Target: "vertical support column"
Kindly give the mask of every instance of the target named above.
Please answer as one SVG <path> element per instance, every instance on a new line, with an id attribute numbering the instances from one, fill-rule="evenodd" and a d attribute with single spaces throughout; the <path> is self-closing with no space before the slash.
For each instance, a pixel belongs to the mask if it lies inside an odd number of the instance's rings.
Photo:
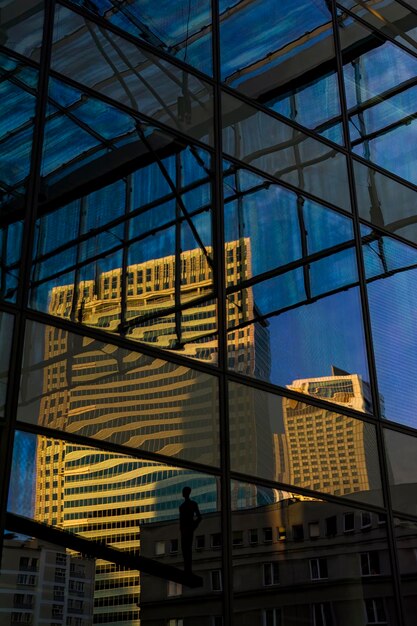
<path id="1" fill-rule="evenodd" d="M 8 487 L 11 469 L 15 424 L 17 417 L 18 398 L 24 343 L 25 319 L 24 311 L 27 304 L 31 272 L 32 249 L 38 199 L 40 187 L 40 177 L 45 120 L 48 94 L 48 79 L 51 55 L 55 0 L 45 0 L 43 36 L 38 84 L 38 98 L 36 106 L 32 148 L 30 159 L 30 173 L 25 204 L 25 216 L 23 237 L 19 287 L 17 295 L 17 310 L 14 326 L 5 413 L 7 421 L 1 432 L 0 445 L 0 471 L 2 478 L 0 485 L 0 556 L 2 551 L 2 545 L 8 494 Z"/>
<path id="2" fill-rule="evenodd" d="M 332 17 L 340 99 L 342 115 L 342 122 L 346 146 L 348 150 L 347 161 L 349 185 L 352 210 L 356 252 L 364 330 L 374 414 L 378 418 L 379 422 L 376 426 L 379 465 L 381 469 L 382 490 L 385 506 L 387 510 L 387 538 L 391 563 L 393 583 L 394 599 L 396 605 L 399 626 L 405 624 L 405 615 L 402 598 L 399 568 L 395 542 L 394 522 L 393 518 L 389 485 L 387 460 L 383 438 L 382 417 L 379 402 L 379 396 L 375 358 L 373 347 L 371 324 L 361 237 L 359 215 L 356 194 L 349 128 L 347 104 L 344 86 L 342 53 L 339 35 L 336 0 L 331 0 Z"/>
<path id="3" fill-rule="evenodd" d="M 181 345 L 182 327 L 181 296 L 182 265 L 181 252 L 182 254 L 181 243 L 181 230 L 182 226 L 181 213 L 181 208 L 178 199 L 180 197 L 181 189 L 181 154 L 175 154 L 175 187 L 177 195 L 175 214 L 175 270 L 174 274 L 175 278 L 174 286 L 175 300 L 175 335 L 177 348 L 179 349 Z"/>
<path id="4" fill-rule="evenodd" d="M 214 272 L 218 309 L 218 341 L 219 395 L 220 436 L 222 474 L 221 479 L 221 512 L 223 547 L 223 594 L 224 599 L 223 624 L 233 626 L 233 610 L 232 559 L 231 540 L 232 530 L 231 507 L 230 468 L 230 452 L 228 406 L 227 367 L 227 351 L 225 259 L 223 185 L 222 148 L 221 74 L 220 51 L 220 28 L 219 5 L 218 0 L 212 0 L 212 25 L 213 73 L 215 81 L 214 90 L 214 141 L 215 151 L 214 160 L 213 209 L 214 257 L 215 261 Z"/>

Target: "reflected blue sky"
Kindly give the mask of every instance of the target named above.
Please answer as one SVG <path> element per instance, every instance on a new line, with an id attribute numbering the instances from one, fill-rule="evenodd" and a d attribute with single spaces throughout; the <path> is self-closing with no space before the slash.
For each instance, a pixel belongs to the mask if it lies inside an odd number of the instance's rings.
<path id="1" fill-rule="evenodd" d="M 331 375 L 331 366 L 333 365 L 350 373 L 362 375 L 364 381 L 369 381 L 358 289 L 356 288 L 317 301 L 313 304 L 299 308 L 269 320 L 269 328 L 273 358 L 272 362 L 271 381 L 283 385 L 290 384 L 296 379 Z"/>

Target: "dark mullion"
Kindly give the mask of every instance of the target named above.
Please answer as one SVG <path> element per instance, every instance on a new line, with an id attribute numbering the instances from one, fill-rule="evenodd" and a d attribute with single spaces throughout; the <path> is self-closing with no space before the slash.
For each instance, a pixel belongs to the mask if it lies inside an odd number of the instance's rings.
<path id="1" fill-rule="evenodd" d="M 0 471 L 3 478 L 0 488 L 0 554 L 2 548 L 3 534 L 7 507 L 8 485 L 10 476 L 13 451 L 14 431 L 18 407 L 18 399 L 24 342 L 25 322 L 24 309 L 28 296 L 31 268 L 32 251 L 36 217 L 36 210 L 40 186 L 40 176 L 44 130 L 48 93 L 48 76 L 52 43 L 52 34 L 55 0 L 46 0 L 45 5 L 43 32 L 43 40 L 38 81 L 38 99 L 36 105 L 36 109 L 32 148 L 30 159 L 30 174 L 25 202 L 26 210 L 23 235 L 20 278 L 16 306 L 7 392 L 6 401 L 6 411 L 7 421 L 1 433 L 0 450 Z"/>
<path id="2" fill-rule="evenodd" d="M 305 201 L 300 192 L 297 196 L 297 214 L 302 254 L 304 260 L 308 255 L 308 242 L 307 238 L 308 234 L 305 226 L 303 206 Z M 302 191 L 305 189 L 304 167 L 310 163 L 306 162 L 303 162 L 300 156 L 300 152 L 299 143 L 296 139 L 296 134 L 294 130 L 293 135 L 293 149 L 295 165 L 294 170 L 297 170 L 298 183 L 297 187 Z M 304 288 L 307 299 L 311 300 L 311 294 L 310 267 L 309 263 L 304 263 L 302 267 L 303 271 L 303 276 Z M 295 94 L 292 94 L 290 99 L 291 113 L 291 118 L 295 119 L 297 112 L 297 107 Z"/>
<path id="3" fill-rule="evenodd" d="M 181 340 L 182 334 L 182 321 L 181 298 L 182 265 L 181 232 L 182 228 L 181 215 L 181 209 L 178 200 L 180 196 L 182 172 L 181 171 L 181 156 L 177 154 L 175 158 L 176 186 L 176 197 L 177 199 L 175 207 L 175 260 L 174 283 L 175 311 L 175 332 L 178 349 L 182 346 Z"/>
<path id="4" fill-rule="evenodd" d="M 80 307 L 78 313 L 82 318 L 77 320 L 77 310 L 79 298 L 79 293 L 80 271 L 84 265 L 80 262 L 82 245 L 78 238 L 76 248 L 76 260 L 74 277 L 72 303 L 70 313 L 70 320 L 73 322 L 82 320 L 83 303 L 84 299 L 82 296 Z M 80 204 L 80 208 L 78 230 L 78 237 L 85 231 L 86 210 L 87 211 L 85 198 L 82 198 Z M 37 284 L 32 282 L 32 287 Z"/>
<path id="5" fill-rule="evenodd" d="M 218 363 L 220 371 L 219 386 L 220 443 L 222 473 L 220 482 L 221 489 L 220 500 L 221 504 L 222 542 L 223 594 L 223 624 L 234 625 L 233 598 L 233 581 L 232 532 L 231 493 L 230 460 L 230 444 L 227 371 L 228 362 L 227 327 L 226 309 L 227 305 L 226 286 L 226 264 L 225 260 L 226 252 L 224 229 L 223 165 L 222 142 L 221 76 L 220 29 L 219 0 L 211 0 L 213 31 L 212 43 L 213 57 L 213 65 L 215 82 L 214 89 L 214 147 L 215 145 L 213 198 L 214 208 L 213 214 L 214 222 L 214 256 L 215 260 L 214 271 L 218 308 Z"/>
<path id="6" fill-rule="evenodd" d="M 26 309 L 25 314 L 28 320 L 34 321 L 43 325 L 56 327 L 73 334 L 84 337 L 88 337 L 102 343 L 114 345 L 123 349 L 135 352 L 165 361 L 181 365 L 193 370 L 204 372 L 217 377 L 219 372 L 217 367 L 199 360 L 182 356 L 180 353 L 156 347 L 126 338 L 120 335 L 104 331 L 92 326 L 75 324 L 66 319 L 30 309 Z M 191 308 L 195 303 L 188 304 L 188 308 Z M 186 306 L 185 304 L 181 309 L 185 310 Z M 214 331 L 210 336 L 216 334 Z M 213 297 L 211 294 L 210 301 Z"/>
<path id="7" fill-rule="evenodd" d="M 386 514 L 386 510 L 382 505 L 379 507 L 371 503 L 355 500 L 355 493 L 351 494 L 351 499 L 349 496 L 343 497 L 321 491 L 316 491 L 306 488 L 272 480 L 250 474 L 241 473 L 233 470 L 231 474 L 232 479 L 238 482 L 260 485 L 272 489 L 279 490 L 291 493 L 297 493 L 317 501 L 324 500 L 336 505 L 344 507 L 348 507 L 354 509 Z"/>
<path id="8" fill-rule="evenodd" d="M 388 475 L 388 467 L 381 423 L 382 416 L 380 409 L 376 362 L 372 338 L 372 328 L 366 281 L 366 272 L 363 254 L 358 206 L 355 189 L 355 181 L 349 131 L 349 121 L 346 97 L 344 85 L 343 62 L 339 31 L 336 0 L 332 0 L 332 15 L 335 45 L 338 69 L 339 92 L 341 100 L 343 125 L 346 143 L 349 153 L 347 159 L 349 182 L 355 237 L 357 262 L 361 300 L 362 315 L 368 364 L 369 379 L 373 404 L 373 412 L 377 419 L 375 426 L 377 441 L 377 447 L 384 503 L 387 510 L 387 538 L 390 557 L 394 592 L 394 600 L 400 624 L 405 624 L 405 615 L 402 597 L 398 558 L 396 549 L 394 523 L 391 505 L 391 500 Z"/>
<path id="9" fill-rule="evenodd" d="M 153 154 L 160 170 L 167 183 L 175 197 L 178 208 L 181 214 L 186 220 L 199 246 L 206 257 L 208 265 L 212 268 L 212 261 L 193 223 L 189 213 L 183 201 L 180 189 L 172 180 L 166 167 L 157 152 L 153 149 L 146 136 L 140 124 L 138 124 L 137 127 L 138 133 L 143 143 L 149 152 Z"/>
<path id="10" fill-rule="evenodd" d="M 225 154 L 224 158 L 237 169 L 243 169 L 254 174 L 263 179 L 287 189 L 297 195 L 300 195 L 300 190 L 294 185 L 284 180 L 277 178 L 275 173 L 273 174 L 264 171 L 256 166 L 244 161 L 229 154 Z M 341 208 L 322 198 L 313 194 L 307 190 L 303 190 L 302 194 L 305 198 L 309 199 L 318 204 L 322 207 L 329 208 L 334 211 L 348 217 L 352 216 L 351 212 Z M 292 167 L 290 171 L 294 171 Z M 371 164 L 367 163 L 368 167 Z"/>
<path id="11" fill-rule="evenodd" d="M 352 141 L 352 147 L 355 147 L 363 143 L 380 137 L 402 126 L 408 125 L 413 121 L 417 119 L 417 112 L 407 116 L 380 129 L 376 131 L 362 135 L 360 139 L 356 139 Z M 365 157 L 363 158 L 369 163 L 373 162 Z"/>
<path id="12" fill-rule="evenodd" d="M 143 450 L 139 448 L 130 448 L 110 441 L 95 439 L 90 436 L 86 436 L 30 423 L 16 421 L 16 429 L 22 432 L 29 433 L 37 436 L 41 435 L 51 439 L 55 439 L 113 453 L 120 454 L 128 458 L 131 457 L 140 460 L 145 460 L 166 465 L 169 467 L 173 466 L 215 476 L 221 475 L 221 469 L 217 466 L 207 465 L 200 463 L 175 457 Z"/>
<path id="13" fill-rule="evenodd" d="M 19 422 L 15 425 L 20 431 L 37 436 L 43 436 L 97 449 L 123 455 L 123 456 L 146 460 L 160 464 L 182 468 L 217 477 L 221 475 L 222 469 L 214 466 L 210 466 L 191 461 L 171 457 L 134 448 L 130 449 L 114 443 L 100 440 L 96 440 L 73 433 L 58 431 L 50 428 Z M 230 474 L 231 478 L 239 482 L 255 483 L 267 487 L 292 492 L 296 492 L 316 499 L 321 496 L 328 500 L 337 504 L 363 510 L 364 509 L 381 513 L 386 513 L 385 507 L 373 504 L 355 500 L 353 495 L 352 499 L 325 492 L 319 492 L 306 488 L 257 476 L 233 470 Z M 417 517 L 398 512 L 399 516 L 415 521 Z"/>

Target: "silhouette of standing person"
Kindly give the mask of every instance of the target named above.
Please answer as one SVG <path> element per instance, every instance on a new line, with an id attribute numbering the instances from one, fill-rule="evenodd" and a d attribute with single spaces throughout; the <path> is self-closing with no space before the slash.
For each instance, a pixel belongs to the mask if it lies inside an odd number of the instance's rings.
<path id="1" fill-rule="evenodd" d="M 192 569 L 192 549 L 194 532 L 200 523 L 202 517 L 197 502 L 190 499 L 191 489 L 188 485 L 182 489 L 182 494 L 184 498 L 184 502 L 180 505 L 179 509 L 181 545 L 184 563 L 184 571 L 187 573 L 191 573 Z"/>

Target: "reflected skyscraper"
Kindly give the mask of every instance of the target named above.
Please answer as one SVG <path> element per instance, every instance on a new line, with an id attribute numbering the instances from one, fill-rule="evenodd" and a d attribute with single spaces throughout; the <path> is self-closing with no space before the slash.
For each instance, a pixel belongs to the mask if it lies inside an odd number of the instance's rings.
<path id="1" fill-rule="evenodd" d="M 44 388 L 39 407 L 39 424 L 100 440 L 110 440 L 129 447 L 162 454 L 168 457 L 190 457 L 201 463 L 219 463 L 213 453 L 219 446 L 216 388 L 209 376 L 181 366 L 172 366 L 160 359 L 150 359 L 136 352 L 120 350 L 50 328 L 45 331 L 43 376 Z M 35 508 L 36 519 L 125 550 L 137 550 L 140 545 L 140 528 L 149 521 L 175 518 L 185 478 L 173 467 L 131 460 L 127 463 L 124 456 L 64 442 L 44 436 L 39 438 L 37 449 L 37 486 Z M 81 282 L 76 292 L 73 285 L 56 286 L 50 293 L 50 313 L 65 317 L 71 314 L 87 325 L 115 330 L 120 322 L 122 290 L 126 289 L 126 320 L 171 308 L 175 300 L 175 257 L 170 256 L 127 267 L 126 275 L 118 268 L 101 274 L 94 280 Z M 210 362 L 217 359 L 216 306 L 212 299 L 191 305 L 182 315 L 181 325 L 177 326 L 175 312 L 156 319 L 151 328 L 139 325 L 131 330 L 130 337 L 169 350 L 181 343 L 186 356 Z M 139 617 L 136 604 L 140 594 L 139 578 L 113 569 L 99 561 L 96 576 L 95 619 L 99 621 L 103 611 L 116 613 L 122 623 L 137 624 Z M 271 440 L 264 410 L 241 394 L 242 418 L 239 430 L 231 434 L 231 446 L 240 452 L 242 467 L 249 472 L 261 458 L 266 465 L 273 462 Z M 192 303 L 211 292 L 211 269 L 203 250 L 195 249 L 181 254 L 181 297 Z M 246 374 L 254 375 L 257 357 L 265 364 L 269 358 L 268 332 L 265 326 L 263 343 L 257 347 L 253 329 L 235 333 L 228 341 L 229 359 L 236 359 Z M 246 239 L 227 244 L 226 252 L 232 277 L 239 280 L 250 275 L 250 242 Z M 211 506 L 216 496 L 215 483 L 210 488 L 199 477 L 187 476 L 193 487 L 193 495 L 203 497 L 202 513 Z M 254 306 L 251 293 L 243 304 L 230 302 L 231 314 L 241 322 L 246 310 Z M 112 590 L 118 588 L 119 599 L 111 605 Z M 251 449 L 241 449 L 242 432 Z"/>
<path id="2" fill-rule="evenodd" d="M 333 411 L 320 408 L 287 398 L 283 398 L 284 435 L 275 434 L 277 457 L 283 452 L 283 462 L 279 460 L 278 471 L 281 464 L 285 466 L 285 470 L 276 478 L 282 480 L 284 476 L 287 483 L 320 491 L 331 492 L 337 495 L 352 494 L 377 488 L 380 483 L 373 426 L 364 422 L 335 415 Z M 317 398 L 324 397 L 341 406 L 363 411 L 368 410 L 370 398 L 369 384 L 363 381 L 359 375 L 352 374 L 333 368 L 333 376 L 294 380 L 288 388 Z"/>

